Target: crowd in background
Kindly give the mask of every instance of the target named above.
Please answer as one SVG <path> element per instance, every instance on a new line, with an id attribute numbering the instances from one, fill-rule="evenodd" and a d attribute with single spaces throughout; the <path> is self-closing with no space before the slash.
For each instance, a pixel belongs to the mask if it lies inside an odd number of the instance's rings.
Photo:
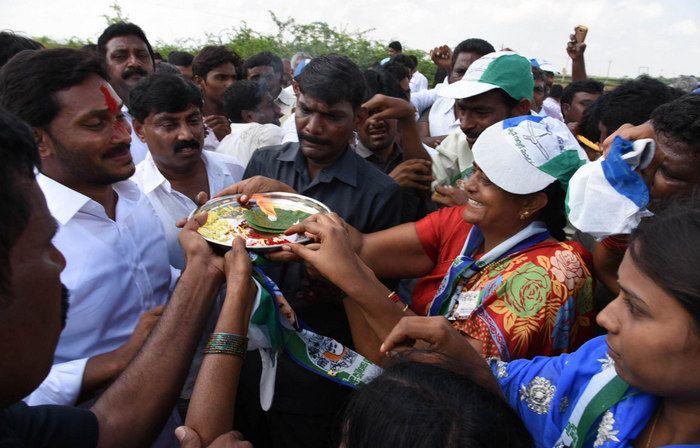
<path id="1" fill-rule="evenodd" d="M 696 85 L 686 92 L 644 75 L 610 89 L 585 74 L 585 34 L 575 33 L 561 45 L 572 61 L 571 83 L 555 84 L 557 69 L 545 60 L 494 47 L 482 38 L 468 38 L 454 47 L 439 45 L 429 53 L 438 73 L 429 81 L 396 40 L 387 46 L 387 57 L 364 68 L 341 54 L 315 55 L 299 52 L 288 60 L 266 51 L 244 59 L 225 45 L 207 45 L 194 54 L 174 50 L 163 59 L 138 25 L 120 22 L 108 26 L 92 46 L 50 49 L 12 32 L 0 32 L 0 351 L 0 446 L 367 447 L 615 447 L 700 446 L 700 260 L 700 95 Z M 191 214 L 212 197 L 235 194 L 244 206 L 253 194 L 271 192 L 295 193 L 323 202 L 333 213 L 313 215 L 286 231 L 309 236 L 309 245 L 290 243 L 273 252 L 255 255 L 238 237 L 223 256 L 196 231 L 208 222 L 205 214 Z"/>

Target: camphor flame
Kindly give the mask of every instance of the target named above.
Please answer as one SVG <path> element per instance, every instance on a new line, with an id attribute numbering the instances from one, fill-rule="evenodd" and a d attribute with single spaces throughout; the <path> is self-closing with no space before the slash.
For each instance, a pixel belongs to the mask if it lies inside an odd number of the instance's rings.
<path id="1" fill-rule="evenodd" d="M 276 212 L 271 200 L 270 200 L 264 196 L 257 194 L 252 194 L 251 199 L 255 200 L 259 208 L 266 214 L 269 221 L 276 221 L 277 217 Z"/>

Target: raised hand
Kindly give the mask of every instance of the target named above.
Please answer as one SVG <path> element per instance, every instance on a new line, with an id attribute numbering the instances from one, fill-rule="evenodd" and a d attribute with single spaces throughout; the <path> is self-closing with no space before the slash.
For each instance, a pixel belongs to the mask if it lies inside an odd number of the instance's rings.
<path id="1" fill-rule="evenodd" d="M 572 60 L 582 59 L 586 48 L 586 43 L 579 43 L 577 42 L 574 34 L 571 34 L 569 42 L 567 44 L 566 49 L 567 53 Z"/>
<path id="2" fill-rule="evenodd" d="M 400 164 L 389 174 L 401 187 L 414 188 L 421 190 L 430 190 L 430 185 L 434 178 L 432 175 L 431 162 L 424 159 L 412 159 L 404 161 Z"/>
<path id="3" fill-rule="evenodd" d="M 447 45 L 443 45 L 438 47 L 433 48 L 430 53 L 431 60 L 439 67 L 449 71 L 452 65 L 452 52 L 451 48 Z"/>
<path id="4" fill-rule="evenodd" d="M 228 118 L 223 116 L 217 115 L 212 115 L 204 117 L 204 123 L 207 127 L 212 130 L 219 141 L 220 141 L 227 136 L 231 132 L 230 125 Z"/>

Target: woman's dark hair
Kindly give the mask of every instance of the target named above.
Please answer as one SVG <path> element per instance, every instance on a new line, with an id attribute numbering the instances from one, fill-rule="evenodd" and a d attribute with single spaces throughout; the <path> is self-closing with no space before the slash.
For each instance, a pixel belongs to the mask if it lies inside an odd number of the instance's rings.
<path id="1" fill-rule="evenodd" d="M 696 328 L 700 331 L 700 276 L 697 271 L 700 264 L 700 204 L 700 188 L 696 187 L 687 197 L 675 197 L 664 203 L 654 216 L 642 220 L 636 230 L 632 232 L 630 239 L 629 252 L 633 260 L 640 270 L 671 295 L 687 310 L 697 324 Z"/>
<path id="2" fill-rule="evenodd" d="M 560 181 L 555 181 L 543 190 L 547 197 L 548 201 L 546 206 L 540 210 L 538 219 L 544 222 L 551 236 L 560 241 L 564 241 L 566 237 L 564 229 L 567 224 L 567 216 L 565 210 L 565 191 L 562 187 Z"/>
<path id="3" fill-rule="evenodd" d="M 455 362 L 449 363 L 443 358 L 433 354 L 439 363 L 403 359 L 388 367 L 380 376 L 354 393 L 345 409 L 342 425 L 342 445 L 347 448 L 390 448 L 401 447 L 424 448 L 440 447 L 444 448 L 479 447 L 533 447 L 530 435 L 514 410 L 500 397 L 490 390 L 480 385 L 481 381 L 473 376 L 472 372 L 484 370 L 476 368 L 457 373 L 454 369 Z"/>

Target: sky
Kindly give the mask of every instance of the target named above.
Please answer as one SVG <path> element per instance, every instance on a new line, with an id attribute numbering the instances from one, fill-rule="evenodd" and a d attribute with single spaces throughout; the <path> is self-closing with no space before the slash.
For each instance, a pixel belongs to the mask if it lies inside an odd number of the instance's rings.
<path id="1" fill-rule="evenodd" d="M 239 26 L 243 20 L 256 31 L 271 32 L 276 29 L 267 10 L 273 11 L 280 19 L 293 18 L 300 23 L 323 21 L 335 27 L 353 31 L 371 30 L 367 37 L 381 41 L 400 40 L 405 47 L 427 51 L 441 44 L 455 45 L 465 38 L 479 37 L 489 41 L 498 49 L 503 46 L 511 48 L 526 56 L 544 58 L 570 73 L 570 61 L 565 51 L 568 36 L 577 24 L 588 25 L 586 60 L 589 75 L 618 77 L 635 77 L 642 73 L 658 76 L 674 77 L 681 74 L 700 76 L 700 0 L 662 0 L 654 1 L 632 0 L 481 0 L 395 0 L 391 1 L 347 0 L 264 0 L 118 0 L 124 14 L 143 28 L 151 42 L 173 42 L 179 39 L 191 39 L 195 42 L 205 42 L 205 33 L 217 33 Z M 0 29 L 9 29 L 30 36 L 45 35 L 58 40 L 74 36 L 95 41 L 107 22 L 102 16 L 111 13 L 109 0 L 0 0 Z"/>

